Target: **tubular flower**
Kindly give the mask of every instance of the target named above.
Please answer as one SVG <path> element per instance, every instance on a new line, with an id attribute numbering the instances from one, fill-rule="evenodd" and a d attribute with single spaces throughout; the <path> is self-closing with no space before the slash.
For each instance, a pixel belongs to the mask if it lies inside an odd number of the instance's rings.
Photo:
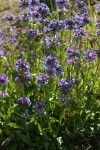
<path id="1" fill-rule="evenodd" d="M 22 58 L 18 60 L 15 65 L 15 70 L 20 73 L 26 72 L 29 71 L 30 67 L 28 62 L 26 62 L 28 61 Z"/>
<path id="2" fill-rule="evenodd" d="M 69 5 L 70 0 L 55 0 L 56 5 L 58 8 L 62 8 L 66 6 L 68 3 Z"/>
<path id="3" fill-rule="evenodd" d="M 71 91 L 72 87 L 72 84 L 70 80 L 66 78 L 67 79 L 61 79 L 61 81 L 59 81 L 58 86 L 59 91 L 60 90 L 62 94 L 66 94 Z"/>
<path id="4" fill-rule="evenodd" d="M 96 52 L 92 50 L 88 50 L 84 55 L 83 57 L 85 61 L 86 60 L 90 63 L 94 62 L 95 61 L 97 57 Z"/>
<path id="5" fill-rule="evenodd" d="M 69 46 L 66 52 L 67 56 L 67 60 L 68 64 L 76 64 L 77 63 L 79 59 L 80 53 L 79 49 L 78 49 L 74 46 L 70 47 Z"/>
<path id="6" fill-rule="evenodd" d="M 8 77 L 4 74 L 0 74 L 0 86 L 4 85 L 9 83 Z"/>
<path id="7" fill-rule="evenodd" d="M 0 90 L 0 97 L 2 98 L 6 98 L 8 95 L 7 91 L 4 91 Z"/>
<path id="8" fill-rule="evenodd" d="M 46 85 L 48 83 L 49 77 L 48 75 L 44 74 L 39 74 L 39 76 L 37 78 L 37 84 L 44 85 Z"/>
<path id="9" fill-rule="evenodd" d="M 27 108 L 30 107 L 31 103 L 30 99 L 27 97 L 22 97 L 17 100 L 19 101 L 17 101 L 19 106 Z"/>
<path id="10" fill-rule="evenodd" d="M 39 102 L 33 105 L 33 109 L 35 110 L 40 114 L 44 114 L 45 110 L 45 103 L 43 102 Z"/>

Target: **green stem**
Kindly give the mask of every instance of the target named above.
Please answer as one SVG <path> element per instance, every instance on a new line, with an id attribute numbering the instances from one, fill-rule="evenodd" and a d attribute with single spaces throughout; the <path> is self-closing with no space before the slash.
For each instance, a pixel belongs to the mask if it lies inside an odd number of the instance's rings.
<path id="1" fill-rule="evenodd" d="M 98 57 L 98 59 L 96 71 L 94 75 L 93 85 L 92 90 L 93 91 L 95 87 L 95 83 L 98 77 L 97 76 L 97 75 L 99 71 L 99 67 L 100 63 L 99 61 L 100 61 Z"/>

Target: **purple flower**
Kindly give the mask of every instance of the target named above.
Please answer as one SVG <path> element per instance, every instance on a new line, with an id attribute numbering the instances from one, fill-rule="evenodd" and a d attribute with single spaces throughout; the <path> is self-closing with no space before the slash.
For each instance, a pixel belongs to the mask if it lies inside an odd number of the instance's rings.
<path id="1" fill-rule="evenodd" d="M 56 76 L 61 76 L 63 71 L 60 65 L 59 64 L 59 63 L 55 56 L 48 56 L 45 61 L 44 64 L 46 68 L 46 74 L 49 74 L 47 75 L 54 77 L 52 76 L 58 75 Z"/>
<path id="2" fill-rule="evenodd" d="M 36 21 L 41 18 L 41 14 L 36 10 L 36 5 L 35 7 L 31 7 L 28 9 L 29 17 L 28 17 L 30 22 L 33 21 L 33 22 L 38 23 Z"/>
<path id="3" fill-rule="evenodd" d="M 67 18 L 64 20 L 65 29 L 70 30 L 75 30 L 77 26 L 76 25 L 75 20 L 73 16 L 71 16 Z"/>
<path id="4" fill-rule="evenodd" d="M 63 94 L 68 94 L 68 92 L 70 92 L 72 88 L 72 84 L 70 80 L 66 78 L 67 79 L 60 79 L 62 80 L 58 82 L 58 88 L 61 92 Z"/>
<path id="5" fill-rule="evenodd" d="M 59 101 L 62 105 L 66 105 L 68 102 L 69 101 L 68 96 L 67 96 L 64 94 L 62 94 Z"/>
<path id="6" fill-rule="evenodd" d="M 6 40 L 12 44 L 17 45 L 15 43 L 17 40 L 17 35 L 12 35 L 12 36 L 8 38 L 8 36 Z"/>
<path id="7" fill-rule="evenodd" d="M 26 61 L 28 60 L 26 60 L 22 58 L 18 60 L 17 61 L 15 65 L 15 70 L 20 73 L 27 72 L 29 72 L 30 67 L 28 62 Z"/>
<path id="8" fill-rule="evenodd" d="M 2 50 L 0 50 L 0 56 L 4 56 L 4 51 Z"/>
<path id="9" fill-rule="evenodd" d="M 81 0 L 76 0 L 76 8 L 78 9 L 83 7 L 85 7 L 83 6 L 87 4 L 84 2 L 84 0 L 79 1 Z"/>
<path id="10" fill-rule="evenodd" d="M 83 35 L 84 36 L 87 36 L 89 34 L 82 28 L 78 28 L 80 29 L 76 29 L 74 32 L 74 35 L 72 36 L 74 36 L 80 40 L 82 40 Z"/>
<path id="11" fill-rule="evenodd" d="M 92 50 L 88 50 L 84 55 L 83 57 L 85 61 L 86 60 L 90 63 L 94 62 L 95 61 L 97 57 L 96 52 Z"/>
<path id="12" fill-rule="evenodd" d="M 74 18 L 77 29 L 81 28 L 79 27 L 84 27 L 86 25 L 91 22 L 91 20 L 88 16 L 81 14 L 83 15 L 76 14 Z"/>
<path id="13" fill-rule="evenodd" d="M 96 33 L 99 37 L 100 34 L 100 30 L 97 30 Z"/>
<path id="14" fill-rule="evenodd" d="M 10 21 L 15 20 L 15 16 L 12 14 L 7 14 L 9 15 L 5 14 L 3 18 L 5 20 Z"/>
<path id="15" fill-rule="evenodd" d="M 46 47 L 50 47 L 51 46 L 53 42 L 53 38 L 48 36 L 44 36 L 41 41 L 42 46 L 43 45 L 46 45 Z"/>
<path id="16" fill-rule="evenodd" d="M 56 68 L 49 66 L 47 67 L 46 68 L 46 74 L 47 74 L 52 77 L 54 77 L 56 74 Z"/>
<path id="17" fill-rule="evenodd" d="M 24 0 L 19 0 L 18 5 L 19 3 L 19 7 L 24 7 L 28 6 L 28 2 L 27 2 Z"/>
<path id="18" fill-rule="evenodd" d="M 9 83 L 8 77 L 4 74 L 0 74 L 0 86 L 4 85 Z"/>
<path id="19" fill-rule="evenodd" d="M 39 35 L 39 29 L 33 30 L 34 29 L 29 29 L 28 32 L 28 38 L 32 40 L 34 37 Z"/>
<path id="20" fill-rule="evenodd" d="M 48 56 L 45 61 L 44 64 L 46 67 L 55 67 L 59 64 L 58 61 L 54 55 L 52 56 Z"/>
<path id="21" fill-rule="evenodd" d="M 25 118 L 25 122 L 28 126 L 29 122 L 27 122 L 27 118 L 28 119 L 32 116 L 30 115 L 29 114 L 29 110 L 27 109 L 25 109 L 23 113 L 22 111 L 23 117 Z"/>
<path id="22" fill-rule="evenodd" d="M 67 59 L 67 63 L 69 64 L 73 64 L 73 65 L 77 63 L 79 59 L 78 57 L 75 57 L 71 59 Z"/>
<path id="23" fill-rule="evenodd" d="M 64 24 L 62 20 L 61 20 L 53 19 L 55 20 L 51 20 L 50 25 L 49 23 L 48 28 L 50 28 L 50 31 L 53 33 L 56 31 L 62 30 L 64 26 Z"/>
<path id="24" fill-rule="evenodd" d="M 59 65 L 57 65 L 56 68 L 56 74 L 57 76 L 61 76 L 63 72 L 63 70 L 61 66 Z"/>
<path id="25" fill-rule="evenodd" d="M 7 91 L 4 91 L 0 90 L 0 97 L 2 98 L 6 98 L 8 95 Z"/>
<path id="26" fill-rule="evenodd" d="M 69 10 L 65 7 L 67 6 L 60 8 L 58 8 L 58 12 L 61 13 L 59 12 L 64 13 L 68 13 Z"/>
<path id="27" fill-rule="evenodd" d="M 40 0 L 28 0 L 28 4 L 29 6 L 34 5 L 32 6 L 39 4 L 40 2 Z"/>
<path id="28" fill-rule="evenodd" d="M 16 62 L 15 69 L 19 74 L 15 79 L 15 81 L 17 81 L 19 86 L 24 84 L 28 85 L 26 84 L 30 84 L 30 80 L 31 76 L 29 69 L 30 69 L 29 63 L 26 61 L 28 60 L 26 60 L 22 58 L 20 59 Z"/>
<path id="29" fill-rule="evenodd" d="M 23 107 L 27 108 L 25 107 L 30 107 L 31 103 L 30 99 L 27 97 L 22 97 L 20 98 L 19 98 L 17 102 L 19 106 Z"/>
<path id="30" fill-rule="evenodd" d="M 56 38 L 49 36 L 44 36 L 41 41 L 41 44 L 46 46 L 47 47 L 54 46 L 52 45 L 59 46 L 60 46 L 60 42 L 58 38 Z"/>
<path id="31" fill-rule="evenodd" d="M 78 50 L 75 46 L 71 46 L 70 48 L 69 46 L 66 52 L 67 56 L 67 60 L 68 64 L 76 64 L 79 58 L 80 54 L 79 48 Z"/>
<path id="32" fill-rule="evenodd" d="M 86 1 L 82 0 L 76 0 L 76 10 L 80 12 L 80 14 L 90 15 L 89 14 L 87 7 Z"/>
<path id="33" fill-rule="evenodd" d="M 100 4 L 98 4 L 96 8 L 97 12 L 100 13 Z"/>
<path id="34" fill-rule="evenodd" d="M 60 47 L 61 46 L 60 37 L 56 37 L 56 39 L 54 39 L 54 45 Z"/>
<path id="35" fill-rule="evenodd" d="M 43 102 L 39 102 L 33 105 L 33 109 L 35 110 L 40 114 L 44 114 L 45 110 L 45 103 Z"/>
<path id="36" fill-rule="evenodd" d="M 19 15 L 19 19 L 23 22 L 28 22 L 30 19 L 31 18 L 30 13 L 28 8 L 23 10 L 22 10 L 20 14 Z M 31 11 L 31 10 L 30 9 L 30 11 Z"/>
<path id="37" fill-rule="evenodd" d="M 3 37 L 3 33 L 4 32 L 0 31 L 0 43 L 2 41 Z"/>
<path id="38" fill-rule="evenodd" d="M 95 26 L 98 28 L 100 28 L 100 20 L 99 18 Z"/>
<path id="39" fill-rule="evenodd" d="M 39 76 L 37 78 L 37 84 L 40 84 L 42 86 L 47 84 L 49 79 L 49 76 L 45 74 L 39 74 Z"/>
<path id="40" fill-rule="evenodd" d="M 56 5 L 58 8 L 62 8 L 66 6 L 68 3 L 69 5 L 70 0 L 55 0 Z"/>
<path id="41" fill-rule="evenodd" d="M 19 76 L 15 78 L 15 81 L 17 81 L 19 86 L 23 85 L 24 83 L 25 85 L 30 84 L 30 81 L 31 75 L 29 71 L 26 72 L 23 72 L 23 74 L 17 75 Z"/>
<path id="42" fill-rule="evenodd" d="M 17 81 L 19 86 L 24 84 L 28 85 L 26 84 L 30 84 L 30 80 L 31 76 L 30 72 L 29 68 L 30 69 L 29 63 L 27 62 L 28 61 L 22 58 L 20 59 L 16 62 L 15 69 L 19 74 L 15 79 L 15 81 Z"/>
<path id="43" fill-rule="evenodd" d="M 79 27 L 83 27 L 83 16 L 76 13 L 75 14 L 75 18 L 74 16 L 75 24 L 77 25 L 77 29 Z"/>
<path id="44" fill-rule="evenodd" d="M 48 28 L 49 27 L 44 26 L 43 31 L 45 34 L 49 34 L 47 33 L 53 34 L 53 33 L 52 29 Z"/>
<path id="45" fill-rule="evenodd" d="M 87 24 L 91 23 L 91 18 L 85 15 L 81 16 L 83 17 L 83 26 L 87 25 Z"/>
<path id="46" fill-rule="evenodd" d="M 47 18 L 34 18 L 34 23 L 36 23 L 40 25 L 41 23 L 41 25 L 45 25 L 49 22 Z"/>
<path id="47" fill-rule="evenodd" d="M 38 15 L 39 13 L 41 17 L 43 17 L 49 14 L 50 12 L 49 7 L 45 4 L 44 3 L 40 3 L 40 4 L 35 6 L 34 9 L 34 11 L 38 13 Z"/>
<path id="48" fill-rule="evenodd" d="M 72 76 L 71 82 L 73 85 L 78 84 L 79 80 L 78 82 L 78 78 L 79 77 L 75 76 L 73 78 Z"/>

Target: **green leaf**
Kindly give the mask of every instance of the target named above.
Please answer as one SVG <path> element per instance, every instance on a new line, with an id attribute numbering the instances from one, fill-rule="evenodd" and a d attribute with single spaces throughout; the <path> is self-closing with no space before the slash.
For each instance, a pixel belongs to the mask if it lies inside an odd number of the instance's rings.
<path id="1" fill-rule="evenodd" d="M 41 134 L 43 132 L 40 124 L 38 122 L 38 129 L 40 132 Z"/>
<path id="2" fill-rule="evenodd" d="M 9 107 L 7 113 L 8 117 L 12 116 L 11 115 L 14 111 L 15 110 L 11 107 Z"/>
<path id="3" fill-rule="evenodd" d="M 33 145 L 31 139 L 28 135 L 23 135 L 19 132 L 17 132 L 18 137 L 25 143 L 31 146 Z"/>
<path id="4" fill-rule="evenodd" d="M 25 128 L 21 127 L 15 123 L 8 123 L 7 125 L 13 128 L 23 129 Z"/>
<path id="5" fill-rule="evenodd" d="M 32 117 L 30 121 L 30 123 L 34 122 L 34 117 Z"/>
<path id="6" fill-rule="evenodd" d="M 2 144 L 1 145 L 1 146 L 8 145 L 9 141 L 10 143 L 10 138 L 8 138 L 10 137 L 6 138 L 6 140 L 4 140 Z"/>
<path id="7" fill-rule="evenodd" d="M 0 134 L 2 134 L 2 130 L 0 128 Z"/>

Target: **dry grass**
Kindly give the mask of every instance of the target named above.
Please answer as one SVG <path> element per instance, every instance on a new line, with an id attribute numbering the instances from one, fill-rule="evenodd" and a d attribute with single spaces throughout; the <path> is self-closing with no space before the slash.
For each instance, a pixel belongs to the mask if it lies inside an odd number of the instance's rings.
<path id="1" fill-rule="evenodd" d="M 18 7 L 18 0 L 0 0 L 0 17 L 3 17 L 1 16 L 7 13 L 11 13 L 9 12 L 13 13 L 17 13 L 19 8 Z"/>

